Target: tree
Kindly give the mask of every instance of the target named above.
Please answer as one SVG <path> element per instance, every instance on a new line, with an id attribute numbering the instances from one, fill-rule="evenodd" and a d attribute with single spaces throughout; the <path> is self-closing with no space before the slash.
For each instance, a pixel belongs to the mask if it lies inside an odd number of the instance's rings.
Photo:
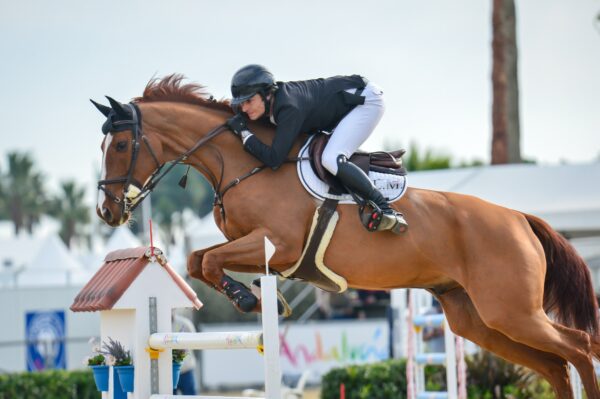
<path id="1" fill-rule="evenodd" d="M 408 156 L 404 161 L 404 166 L 408 171 L 427 170 L 446 169 L 450 168 L 451 160 L 451 156 L 434 150 L 430 148 L 426 149 L 421 152 L 418 146 L 414 141 L 409 145 Z"/>
<path id="2" fill-rule="evenodd" d="M 442 152 L 439 152 L 430 148 L 421 151 L 417 143 L 415 142 L 411 142 L 407 153 L 403 158 L 403 166 L 409 171 L 446 169 L 451 167 L 451 156 Z M 391 142 L 386 140 L 383 144 L 384 151 L 391 151 L 403 147 L 402 145 L 392 141 Z"/>
<path id="3" fill-rule="evenodd" d="M 74 181 L 66 181 L 61 184 L 61 193 L 50 200 L 49 213 L 60 221 L 61 227 L 59 234 L 64 243 L 70 248 L 74 238 L 81 234 L 79 227 L 90 222 L 90 208 L 84 204 L 85 189 L 82 187 L 78 187 Z"/>
<path id="4" fill-rule="evenodd" d="M 17 234 L 24 228 L 30 233 L 32 232 L 34 225 L 38 223 L 41 215 L 43 214 L 46 203 L 46 196 L 44 186 L 44 179 L 42 174 L 36 171 L 33 160 L 29 154 L 25 153 L 12 152 L 8 154 L 8 169 L 6 173 L 2 175 L 2 182 L 0 192 L 1 199 L 0 204 L 4 209 L 1 213 L 6 214 L 13 221 L 15 234 Z"/>
<path id="5" fill-rule="evenodd" d="M 521 163 L 520 140 L 519 103 L 517 64 L 516 19 L 514 0 L 493 0 L 493 12 L 492 16 L 493 34 L 492 48 L 493 54 L 492 79 L 493 93 L 492 118 L 493 131 L 491 157 L 492 164 Z"/>

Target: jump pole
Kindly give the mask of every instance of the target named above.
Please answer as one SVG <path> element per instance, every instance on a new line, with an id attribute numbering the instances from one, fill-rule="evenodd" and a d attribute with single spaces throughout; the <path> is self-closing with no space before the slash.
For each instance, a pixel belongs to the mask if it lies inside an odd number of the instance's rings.
<path id="1" fill-rule="evenodd" d="M 279 356 L 280 352 L 277 301 L 277 290 L 276 277 L 267 275 L 261 278 L 262 331 L 228 332 L 193 333 L 156 333 L 151 335 L 148 340 L 149 346 L 153 349 L 195 349 L 199 350 L 214 349 L 239 349 L 264 347 L 265 399 L 281 399 L 281 379 L 282 375 Z M 164 394 L 152 394 L 149 399 L 175 399 L 179 398 L 200 399 L 243 399 L 238 397 L 197 396 Z M 274 252 L 274 245 L 265 236 L 265 249 L 266 267 L 268 272 L 268 263 Z"/>

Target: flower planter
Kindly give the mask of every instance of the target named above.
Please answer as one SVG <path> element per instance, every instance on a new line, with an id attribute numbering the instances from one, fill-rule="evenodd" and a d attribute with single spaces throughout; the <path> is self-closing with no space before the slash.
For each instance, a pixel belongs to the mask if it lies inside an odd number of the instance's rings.
<path id="1" fill-rule="evenodd" d="M 172 363 L 172 371 L 173 389 L 175 390 L 177 387 L 179 380 L 182 363 Z"/>
<path id="2" fill-rule="evenodd" d="M 134 388 L 134 365 L 129 365 L 127 366 L 114 366 L 118 374 L 121 387 L 123 392 L 133 392 Z"/>
<path id="3" fill-rule="evenodd" d="M 99 391 L 104 392 L 108 391 L 109 387 L 109 366 L 105 365 L 92 365 L 89 366 L 92 370 L 97 389 Z"/>

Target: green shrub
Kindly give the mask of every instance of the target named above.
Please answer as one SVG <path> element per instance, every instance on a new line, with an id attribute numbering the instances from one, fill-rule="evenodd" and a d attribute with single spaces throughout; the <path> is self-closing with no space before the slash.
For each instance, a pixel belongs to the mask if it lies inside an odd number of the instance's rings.
<path id="1" fill-rule="evenodd" d="M 392 360 L 366 365 L 354 365 L 339 369 L 332 370 L 323 377 L 321 391 L 321 399 L 339 399 L 340 384 L 345 384 L 346 399 L 377 399 L 406 398 L 406 360 L 401 360 Z"/>
<path id="2" fill-rule="evenodd" d="M 395 359 L 366 365 L 354 365 L 332 370 L 322 378 L 321 399 L 339 399 L 340 384 L 345 384 L 346 399 L 401 399 L 406 398 L 407 385 L 406 374 L 406 359 Z M 429 366 L 425 370 L 428 390 L 436 390 L 445 389 L 445 372 L 443 367 Z"/>
<path id="3" fill-rule="evenodd" d="M 549 384 L 537 375 L 525 368 L 507 362 L 487 352 L 483 351 L 466 358 L 467 368 L 467 386 L 468 398 L 473 399 L 550 399 L 555 397 Z M 321 394 L 321 399 L 339 399 L 340 384 L 345 384 L 346 399 L 401 399 L 406 398 L 407 385 L 406 380 L 406 359 L 395 359 L 366 365 L 355 365 L 332 370 L 323 376 Z M 446 391 L 446 376 L 445 367 L 439 366 L 426 366 L 425 371 L 425 382 L 427 391 Z"/>
<path id="4" fill-rule="evenodd" d="M 90 370 L 78 371 L 53 370 L 51 371 L 6 374 L 0 375 L 0 399 L 96 399 L 100 396 L 96 388 L 93 376 Z"/>
<path id="5" fill-rule="evenodd" d="M 494 355 L 487 351 L 483 350 L 473 355 L 465 358 L 468 371 L 467 382 L 468 398 L 501 399 L 541 399 L 554 398 L 553 392 L 549 384 L 543 379 L 529 369 L 508 362 Z"/>

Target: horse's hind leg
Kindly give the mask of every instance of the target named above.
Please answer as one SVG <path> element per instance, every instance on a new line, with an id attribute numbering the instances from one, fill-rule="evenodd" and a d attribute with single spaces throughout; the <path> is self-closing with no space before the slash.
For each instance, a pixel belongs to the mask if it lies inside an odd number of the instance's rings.
<path id="1" fill-rule="evenodd" d="M 450 327 L 455 333 L 468 339 L 511 362 L 523 365 L 537 372 L 551 384 L 558 398 L 569 399 L 573 398 L 569 377 L 567 362 L 562 358 L 554 354 L 538 350 L 514 341 L 503 334 L 486 326 L 481 319 L 471 300 L 462 288 L 458 288 L 437 296 L 442 305 Z"/>
<path id="2" fill-rule="evenodd" d="M 534 294 L 540 290 L 537 281 L 543 281 L 543 275 L 539 276 L 532 275 L 531 269 L 522 268 L 516 273 L 522 284 L 504 281 L 512 274 L 497 264 L 497 268 L 489 268 L 485 279 L 491 283 L 484 285 L 473 286 L 469 294 L 481 318 L 486 325 L 506 335 L 513 340 L 542 351 L 555 354 L 572 363 L 578 371 L 587 394 L 588 399 L 600 399 L 600 393 L 593 368 L 591 343 L 589 335 L 585 332 L 569 328 L 552 322 L 544 312 L 541 303 L 541 293 Z M 502 271 L 497 274 L 491 270 Z"/>
<path id="3" fill-rule="evenodd" d="M 585 332 L 569 328 L 550 321 L 544 312 L 540 309 L 539 313 L 531 317 L 527 316 L 515 317 L 503 329 L 500 325 L 506 322 L 495 322 L 495 328 L 500 330 L 515 340 L 534 347 L 540 350 L 557 354 L 573 364 L 579 373 L 588 398 L 593 399 L 600 399 L 600 392 L 594 370 L 590 340 L 589 335 Z M 524 323 L 520 326 L 515 329 L 515 323 Z"/>
<path id="4" fill-rule="evenodd" d="M 600 360 L 600 337 L 596 336 L 597 337 L 591 336 L 590 336 L 592 348 L 592 352 L 594 357 L 598 360 Z"/>

